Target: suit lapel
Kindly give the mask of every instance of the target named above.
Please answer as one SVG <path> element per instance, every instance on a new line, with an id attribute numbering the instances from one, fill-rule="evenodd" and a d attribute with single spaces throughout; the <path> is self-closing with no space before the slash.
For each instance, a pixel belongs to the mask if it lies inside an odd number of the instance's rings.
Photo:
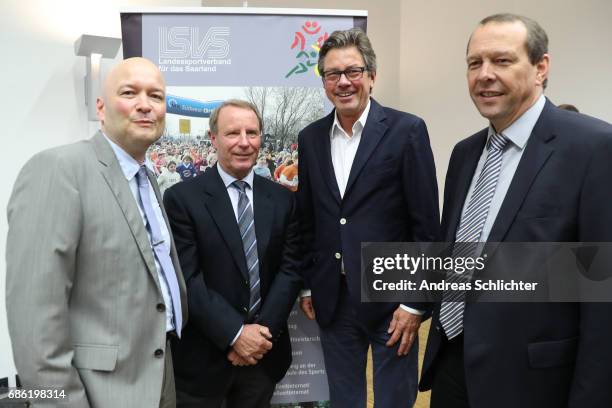
<path id="1" fill-rule="evenodd" d="M 139 250 L 144 260 L 148 270 L 159 289 L 159 285 L 155 263 L 148 236 L 141 216 L 138 207 L 128 183 L 121 169 L 118 161 L 111 147 L 99 131 L 91 140 L 99 162 L 101 173 L 112 192 L 116 200 L 124 215 L 126 221 Z"/>
<path id="2" fill-rule="evenodd" d="M 450 223 L 447 229 L 447 234 L 445 238 L 447 242 L 454 242 L 457 229 L 459 225 L 463 207 L 482 152 L 486 143 L 487 135 L 487 128 L 476 135 L 475 139 L 467 149 L 464 155 L 460 160 L 459 172 L 456 178 L 457 182 L 454 186 L 454 191 L 451 191 L 449 196 L 455 198 L 449 211 L 451 212 L 448 217 Z M 451 189 L 451 186 L 446 187 Z"/>
<path id="3" fill-rule="evenodd" d="M 547 101 L 544 109 L 534 128 L 525 148 L 526 149 L 520 161 L 509 188 L 495 221 L 488 239 L 489 242 L 502 242 L 517 213 L 525 199 L 536 177 L 554 150 L 549 143 L 555 136 L 551 131 L 553 125 L 549 123 L 551 104 Z"/>
<path id="4" fill-rule="evenodd" d="M 255 174 L 254 179 L 253 193 L 254 209 L 254 217 L 257 246 L 259 261 L 259 267 L 261 283 L 261 292 L 266 294 L 266 280 L 262 279 L 265 265 L 266 256 L 266 251 L 269 245 L 271 230 L 273 224 L 274 212 L 274 203 L 264 180 Z"/>
<path id="5" fill-rule="evenodd" d="M 248 274 L 242 241 L 231 201 L 226 188 L 217 170 L 217 164 L 212 169 L 208 170 L 201 178 L 204 185 L 204 193 L 208 196 L 205 202 L 205 204 L 222 237 L 228 246 L 233 259 L 244 278 L 248 280 Z"/>
<path id="6" fill-rule="evenodd" d="M 371 99 L 370 111 L 366 123 L 365 128 L 363 129 L 361 138 L 350 172 L 344 196 L 346 199 L 352 186 L 355 182 L 361 171 L 388 129 L 388 126 L 384 123 L 386 116 L 382 107 L 373 99 Z"/>
<path id="7" fill-rule="evenodd" d="M 320 158 L 321 162 L 320 168 L 323 176 L 323 179 L 338 204 L 341 202 L 340 193 L 333 166 L 331 155 L 330 131 L 334 121 L 335 109 L 324 120 L 320 129 L 312 133 L 312 137 L 318 138 L 314 143 L 317 158 Z"/>

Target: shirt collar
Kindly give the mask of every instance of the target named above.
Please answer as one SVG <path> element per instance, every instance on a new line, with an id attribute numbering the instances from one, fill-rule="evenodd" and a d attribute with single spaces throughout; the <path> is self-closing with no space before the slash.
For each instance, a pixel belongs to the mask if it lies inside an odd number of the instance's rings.
<path id="1" fill-rule="evenodd" d="M 238 179 L 231 175 L 226 172 L 218 162 L 217 164 L 217 168 L 220 176 L 226 188 L 229 188 L 232 183 Z M 254 173 L 252 168 L 247 175 L 247 176 L 242 179 L 242 181 L 246 182 L 248 186 L 252 189 L 253 185 Z"/>
<path id="2" fill-rule="evenodd" d="M 116 156 L 122 171 L 127 180 L 131 181 L 139 171 L 140 165 L 137 161 L 118 145 L 110 139 L 107 135 L 102 132 L 102 133 L 105 138 L 109 143 L 114 152 L 115 156 Z M 144 163 L 150 171 L 154 171 L 152 162 L 147 158 L 146 158 Z"/>
<path id="3" fill-rule="evenodd" d="M 546 99 L 542 93 L 535 103 L 506 129 L 501 133 L 517 147 L 522 150 L 525 146 L 545 105 Z M 496 132 L 490 123 L 488 131 L 488 139 Z"/>
<path id="4" fill-rule="evenodd" d="M 353 131 L 353 135 L 364 128 L 366 123 L 370 108 L 371 102 L 369 99 L 368 102 L 364 110 L 361 115 L 358 119 L 353 125 L 352 129 Z M 332 127 L 332 138 L 339 134 L 335 131 L 337 129 L 343 133 L 340 133 L 348 136 L 340 124 L 338 117 L 337 110 L 335 110 L 334 115 L 334 121 Z"/>

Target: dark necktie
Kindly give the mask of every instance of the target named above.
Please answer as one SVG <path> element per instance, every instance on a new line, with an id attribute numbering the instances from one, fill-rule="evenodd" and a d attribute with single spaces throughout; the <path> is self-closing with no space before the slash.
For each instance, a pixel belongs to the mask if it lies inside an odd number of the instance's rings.
<path id="1" fill-rule="evenodd" d="M 506 137 L 500 134 L 493 134 L 490 139 L 487 150 L 487 158 L 479 176 L 465 212 L 461 218 L 459 228 L 457 232 L 453 252 L 453 258 L 474 256 L 482 232 L 495 191 L 501 169 L 503 150 L 508 141 Z M 465 306 L 465 291 L 446 291 L 443 295 L 443 300 L 440 313 L 440 322 L 449 340 L 454 338 L 463 331 L 463 317 Z M 468 282 L 472 271 L 465 272 L 466 277 L 451 271 L 447 275 L 447 282 Z"/>
<path id="2" fill-rule="evenodd" d="M 165 280 L 170 292 L 172 303 L 175 329 L 178 336 L 180 336 L 182 325 L 182 312 L 180 298 L 180 292 L 176 273 L 171 259 L 169 253 L 170 243 L 165 243 L 161 231 L 158 221 L 152 206 L 149 191 L 149 180 L 146 168 L 143 164 L 139 170 L 136 176 L 141 204 L 146 220 L 146 225 L 154 255 L 158 262 L 161 268 L 162 275 Z"/>
<path id="3" fill-rule="evenodd" d="M 250 287 L 250 296 L 248 316 L 250 318 L 256 314 L 260 307 L 261 300 L 260 293 L 259 262 L 253 212 L 252 207 L 245 190 L 248 184 L 245 181 L 237 180 L 232 183 L 239 193 L 238 208 L 238 225 L 241 236 L 245 256 L 246 260 Z"/>

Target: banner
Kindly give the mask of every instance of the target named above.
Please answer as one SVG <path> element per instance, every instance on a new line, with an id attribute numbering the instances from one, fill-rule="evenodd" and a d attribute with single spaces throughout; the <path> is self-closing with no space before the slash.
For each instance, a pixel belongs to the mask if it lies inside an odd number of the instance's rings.
<path id="1" fill-rule="evenodd" d="M 224 100 L 232 98 L 245 99 L 255 104 L 261 112 L 264 121 L 262 147 L 269 160 L 280 166 L 281 161 L 295 153 L 298 133 L 303 127 L 327 114 L 332 109 L 324 94 L 321 78 L 317 68 L 318 53 L 322 44 L 333 31 L 359 27 L 365 31 L 367 27 L 367 11 L 350 10 L 261 9 L 255 8 L 207 8 L 177 9 L 129 10 L 121 14 L 124 58 L 143 56 L 158 65 L 167 83 L 167 128 L 159 151 L 177 151 L 176 144 L 197 151 L 196 146 L 202 147 L 201 156 L 209 158 L 207 165 L 211 165 L 211 149 L 207 134 L 210 112 Z M 307 319 L 295 306 L 288 321 L 292 345 L 293 362 L 285 377 L 277 386 L 272 402 L 279 407 L 291 407 L 298 403 L 300 407 L 328 407 L 328 389 L 317 324 Z"/>

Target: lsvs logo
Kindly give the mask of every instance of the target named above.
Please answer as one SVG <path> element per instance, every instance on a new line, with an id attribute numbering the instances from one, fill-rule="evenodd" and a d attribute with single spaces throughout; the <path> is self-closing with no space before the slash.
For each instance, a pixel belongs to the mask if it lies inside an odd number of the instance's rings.
<path id="1" fill-rule="evenodd" d="M 228 56 L 230 49 L 230 45 L 228 41 L 230 33 L 229 27 L 210 27 L 205 34 L 200 34 L 200 27 L 159 27 L 158 33 L 159 39 L 159 58 L 202 58 L 221 59 Z"/>

